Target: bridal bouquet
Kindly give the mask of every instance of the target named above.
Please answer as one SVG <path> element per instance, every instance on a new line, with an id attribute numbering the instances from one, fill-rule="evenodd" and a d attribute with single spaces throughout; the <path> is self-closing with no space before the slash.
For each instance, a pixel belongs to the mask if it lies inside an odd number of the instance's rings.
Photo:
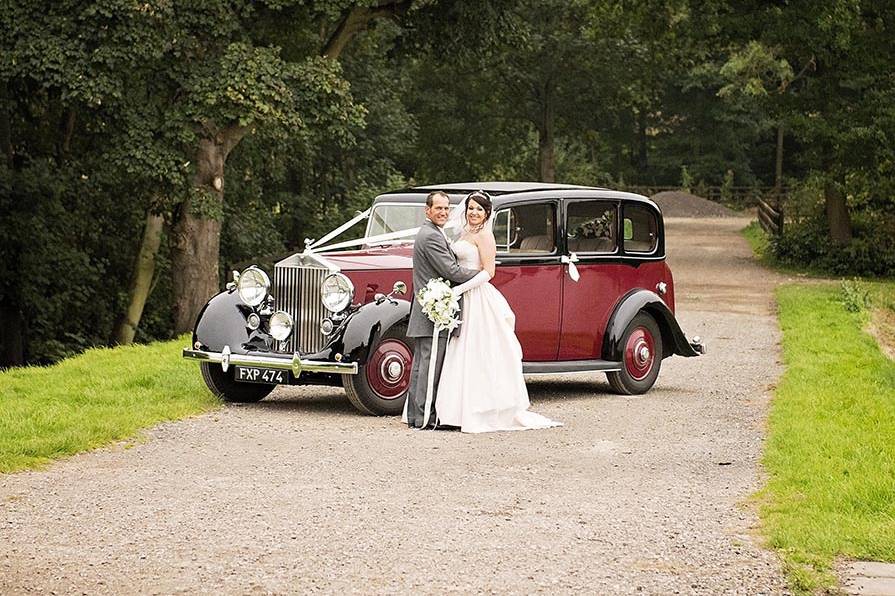
<path id="1" fill-rule="evenodd" d="M 436 278 L 428 281 L 426 285 L 417 292 L 417 296 L 424 312 L 439 330 L 453 330 L 460 324 L 459 320 L 456 316 L 460 310 L 458 297 L 454 296 L 448 283 L 441 278 Z"/>

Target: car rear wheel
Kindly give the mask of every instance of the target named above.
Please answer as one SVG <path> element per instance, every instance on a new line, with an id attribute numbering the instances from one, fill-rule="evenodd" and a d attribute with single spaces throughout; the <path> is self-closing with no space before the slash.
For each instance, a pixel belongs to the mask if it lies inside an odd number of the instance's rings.
<path id="1" fill-rule="evenodd" d="M 366 363 L 360 366 L 357 375 L 343 375 L 343 385 L 349 400 L 359 411 L 372 415 L 398 415 L 402 413 L 410 383 L 413 352 L 406 337 L 406 324 L 400 323 L 390 328 L 370 350 Z"/>
<path id="2" fill-rule="evenodd" d="M 655 320 L 648 313 L 640 312 L 634 317 L 625 330 L 622 340 L 622 369 L 617 372 L 606 372 L 609 383 L 615 392 L 626 395 L 643 394 L 653 386 L 658 376 L 661 366 L 663 350 L 661 332 Z"/>
<path id="3" fill-rule="evenodd" d="M 226 372 L 222 370 L 221 365 L 216 363 L 202 362 L 200 368 L 203 379 L 211 392 L 217 397 L 227 402 L 248 403 L 258 402 L 272 392 L 276 385 L 237 382 L 233 380 L 233 368 Z"/>

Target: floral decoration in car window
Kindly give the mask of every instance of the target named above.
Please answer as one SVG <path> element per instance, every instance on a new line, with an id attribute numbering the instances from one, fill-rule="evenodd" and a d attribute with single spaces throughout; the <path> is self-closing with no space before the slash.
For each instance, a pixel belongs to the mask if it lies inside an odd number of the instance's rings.
<path id="1" fill-rule="evenodd" d="M 580 239 L 597 239 L 606 238 L 610 239 L 613 237 L 614 221 L 614 210 L 608 209 L 598 217 L 578 223 L 570 235 Z"/>

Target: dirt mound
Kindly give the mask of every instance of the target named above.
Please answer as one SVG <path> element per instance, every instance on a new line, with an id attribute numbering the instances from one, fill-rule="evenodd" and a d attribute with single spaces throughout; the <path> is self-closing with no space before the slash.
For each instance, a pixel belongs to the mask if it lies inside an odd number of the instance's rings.
<path id="1" fill-rule="evenodd" d="M 741 216 L 741 214 L 720 204 L 692 194 L 681 191 L 664 191 L 649 197 L 659 205 L 665 217 L 734 217 Z"/>

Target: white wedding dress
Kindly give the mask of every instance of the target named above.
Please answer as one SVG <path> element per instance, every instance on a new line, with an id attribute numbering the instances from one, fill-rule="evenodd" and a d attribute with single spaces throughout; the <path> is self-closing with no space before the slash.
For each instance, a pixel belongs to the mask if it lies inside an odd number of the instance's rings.
<path id="1" fill-rule="evenodd" d="M 527 390 L 522 374 L 522 349 L 514 333 L 515 316 L 503 295 L 488 282 L 464 292 L 463 297 L 462 322 L 459 337 L 451 338 L 447 348 L 437 393 L 436 408 L 439 425 L 457 426 L 464 432 L 475 433 L 556 427 L 562 424 L 527 410 L 530 404 Z M 482 269 L 477 247 L 467 240 L 458 240 L 451 245 L 462 267 L 475 270 Z"/>

